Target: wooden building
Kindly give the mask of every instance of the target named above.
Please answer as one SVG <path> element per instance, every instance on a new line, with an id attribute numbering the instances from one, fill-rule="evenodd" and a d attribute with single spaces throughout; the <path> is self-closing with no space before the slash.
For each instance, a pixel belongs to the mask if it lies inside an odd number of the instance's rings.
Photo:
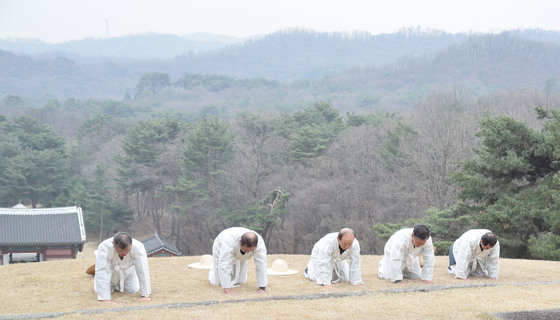
<path id="1" fill-rule="evenodd" d="M 143 241 L 144 246 L 147 252 L 148 257 L 161 257 L 178 256 L 182 256 L 181 252 L 177 249 L 175 245 L 169 241 L 161 237 L 156 233 L 150 238 Z"/>
<path id="2" fill-rule="evenodd" d="M 11 262 L 13 255 L 22 254 L 36 254 L 36 261 L 76 258 L 77 253 L 81 251 L 86 240 L 86 234 L 81 207 L 43 208 L 28 208 L 19 204 L 11 208 L 0 208 L 0 264 L 7 264 Z"/>

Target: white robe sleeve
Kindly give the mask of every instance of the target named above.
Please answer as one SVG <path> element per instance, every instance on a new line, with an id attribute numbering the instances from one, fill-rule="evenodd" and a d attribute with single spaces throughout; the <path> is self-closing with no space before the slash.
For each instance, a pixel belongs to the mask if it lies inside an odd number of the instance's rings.
<path id="1" fill-rule="evenodd" d="M 349 275 L 350 283 L 354 285 L 364 284 L 362 278 L 361 274 L 360 253 L 360 247 L 359 243 L 356 239 L 352 246 L 352 251 L 349 257 L 350 263 Z"/>
<path id="2" fill-rule="evenodd" d="M 332 260 L 333 252 L 331 247 L 328 242 L 324 241 L 319 241 L 316 245 L 317 247 L 313 249 L 312 254 L 315 266 L 315 273 L 316 283 L 319 285 L 331 285 L 332 277 L 333 277 Z"/>
<path id="3" fill-rule="evenodd" d="M 227 289 L 232 287 L 231 280 L 231 276 L 233 268 L 233 264 L 235 263 L 235 257 L 233 253 L 233 249 L 235 245 L 235 238 L 231 237 L 224 237 L 220 246 L 220 250 L 218 264 L 218 272 L 219 276 L 220 284 L 222 288 Z"/>
<path id="4" fill-rule="evenodd" d="M 267 287 L 267 252 L 266 247 L 262 238 L 260 238 L 257 247 L 254 251 L 254 261 L 256 265 L 256 275 L 258 287 Z"/>
<path id="5" fill-rule="evenodd" d="M 462 279 L 467 278 L 470 272 L 469 265 L 472 259 L 474 259 L 473 254 L 473 249 L 469 240 L 464 238 L 460 238 L 454 242 L 453 254 L 456 262 L 455 271 L 455 278 Z"/>
<path id="6" fill-rule="evenodd" d="M 136 240 L 132 241 L 137 243 L 134 247 L 135 253 L 134 251 L 133 261 L 134 265 L 139 281 L 141 296 L 145 297 L 150 295 L 151 293 L 150 275 L 149 271 L 147 255 L 144 245 L 140 242 Z"/>
<path id="7" fill-rule="evenodd" d="M 421 276 L 422 280 L 425 280 L 432 281 L 433 277 L 433 272 L 435 264 L 435 256 L 433 248 L 432 238 L 430 236 L 429 238 L 424 245 L 423 254 L 423 259 L 424 263 L 422 269 Z"/>
<path id="8" fill-rule="evenodd" d="M 98 247 L 96 256 L 95 273 L 94 279 L 95 283 L 95 288 L 98 295 L 98 300 L 111 300 L 111 284 L 110 284 L 112 273 L 112 250 L 109 250 L 109 246 L 107 244 L 105 240 Z"/>
<path id="9" fill-rule="evenodd" d="M 487 266 L 488 276 L 492 278 L 498 278 L 499 272 L 499 262 L 500 246 L 498 241 L 493 248 L 492 251 L 487 258 Z"/>
<path id="10" fill-rule="evenodd" d="M 407 250 L 403 243 L 397 243 L 392 244 L 388 255 L 389 259 L 387 259 L 389 263 L 385 266 L 386 274 L 392 282 L 401 281 L 403 280 L 402 267 L 405 257 L 405 250 Z"/>

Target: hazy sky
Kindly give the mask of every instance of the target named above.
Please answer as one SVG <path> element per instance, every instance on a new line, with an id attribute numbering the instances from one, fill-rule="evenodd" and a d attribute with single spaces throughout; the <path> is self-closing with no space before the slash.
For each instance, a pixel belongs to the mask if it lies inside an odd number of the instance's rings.
<path id="1" fill-rule="evenodd" d="M 108 21 L 108 36 L 113 37 L 131 34 L 155 33 L 183 35 L 202 32 L 242 37 L 270 33 L 292 27 L 304 28 L 319 31 L 367 31 L 374 34 L 395 32 L 404 27 L 418 27 L 443 30 L 450 32 L 495 32 L 518 28 L 540 28 L 546 30 L 560 30 L 560 1 L 555 0 L 350 0 L 0 0 L 0 38 L 30 38 L 55 43 L 92 37 L 101 38 L 106 35 L 106 21 Z"/>

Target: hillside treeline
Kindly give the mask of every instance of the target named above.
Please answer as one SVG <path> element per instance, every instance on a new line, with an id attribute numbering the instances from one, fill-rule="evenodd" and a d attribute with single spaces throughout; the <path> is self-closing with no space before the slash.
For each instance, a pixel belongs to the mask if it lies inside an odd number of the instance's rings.
<path id="1" fill-rule="evenodd" d="M 187 101 L 191 109 L 209 106 L 239 110 L 272 109 L 276 111 L 292 111 L 317 101 L 330 101 L 342 111 L 367 112 L 373 110 L 407 110 L 432 91 L 450 84 L 458 84 L 479 90 L 481 94 L 503 89 L 530 87 L 542 87 L 550 78 L 557 78 L 560 53 L 558 32 L 547 32 L 540 30 L 516 30 L 495 35 L 483 34 L 462 34 L 454 35 L 436 31 L 426 32 L 416 29 L 405 29 L 395 34 L 373 35 L 366 33 L 321 33 L 296 29 L 271 34 L 262 38 L 204 53 L 183 55 L 172 58 L 144 60 L 103 56 L 88 58 L 62 52 L 40 55 L 18 54 L 0 50 L 0 97 L 11 95 L 19 96 L 29 105 L 42 106 L 50 99 L 110 99 L 119 101 L 137 98 L 137 84 L 145 74 L 165 74 L 170 80 L 169 86 L 154 99 L 175 110 L 179 101 Z M 220 94 L 202 87 L 193 88 L 185 85 L 185 79 L 193 75 L 228 77 L 233 84 L 220 89 Z M 255 86 L 254 82 L 263 80 L 276 82 L 276 86 Z"/>
<path id="2" fill-rule="evenodd" d="M 292 112 L 243 112 L 229 114 L 210 109 L 203 112 L 171 112 L 154 108 L 148 103 L 69 99 L 63 102 L 53 101 L 38 109 L 27 107 L 17 97 L 9 96 L 1 100 L 2 112 L 11 116 L 0 116 L 0 206 L 13 206 L 20 199 L 28 206 L 63 206 L 78 204 L 83 207 L 88 233 L 107 237 L 119 229 L 147 235 L 155 232 L 173 241 L 185 255 L 210 253 L 213 238 L 225 227 L 247 225 L 263 234 L 270 253 L 309 253 L 314 242 L 326 233 L 349 227 L 355 230 L 364 253 L 380 254 L 383 242 L 374 231 L 373 225 L 405 224 L 425 219 L 434 227 L 434 239 L 449 240 L 470 226 L 489 227 L 500 235 L 507 255 L 542 258 L 537 249 L 522 250 L 540 241 L 553 246 L 557 240 L 557 198 L 558 115 L 554 113 L 560 105 L 560 91 L 553 81 L 546 88 L 500 91 L 480 96 L 463 86 L 433 91 L 415 105 L 412 112 L 341 113 L 335 104 L 321 101 Z M 462 216 L 469 217 L 446 226 L 440 224 Z M 530 212 L 531 206 L 546 200 Z"/>

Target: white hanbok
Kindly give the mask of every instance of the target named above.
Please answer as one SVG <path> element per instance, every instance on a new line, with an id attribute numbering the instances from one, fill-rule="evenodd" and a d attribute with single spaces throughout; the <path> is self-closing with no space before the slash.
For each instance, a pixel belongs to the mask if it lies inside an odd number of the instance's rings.
<path id="1" fill-rule="evenodd" d="M 406 228 L 398 231 L 389 238 L 384 248 L 384 255 L 378 266 L 378 278 L 390 280 L 393 282 L 403 280 L 403 277 L 414 279 L 419 279 L 432 281 L 435 259 L 431 235 L 423 245 L 419 247 L 415 247 L 412 242 L 412 238 L 413 228 Z M 421 269 L 418 258 L 422 253 L 424 263 Z"/>
<path id="2" fill-rule="evenodd" d="M 319 285 L 328 285 L 339 282 L 348 281 L 353 285 L 363 284 L 361 273 L 360 256 L 360 247 L 358 239 L 354 239 L 351 247 L 341 253 L 338 242 L 338 232 L 327 234 L 316 243 L 313 248 L 305 276 Z M 349 266 L 347 259 L 351 260 Z"/>
<path id="3" fill-rule="evenodd" d="M 113 245 L 113 237 L 102 242 L 98 247 L 96 254 L 96 260 L 94 282 L 94 290 L 98 295 L 98 300 L 111 300 L 111 293 L 115 291 L 130 293 L 134 293 L 140 291 L 142 296 L 147 296 L 151 295 L 150 277 L 146 251 L 142 242 L 132 238 L 131 251 L 121 260 Z"/>
<path id="4" fill-rule="evenodd" d="M 498 278 L 499 272 L 499 260 L 500 248 L 499 241 L 491 248 L 487 250 L 483 250 L 480 245 L 481 237 L 485 234 L 492 231 L 484 229 L 473 229 L 466 232 L 458 239 L 453 243 L 453 253 L 456 263 L 454 266 L 450 266 L 451 272 L 457 278 L 462 279 L 466 278 L 470 275 L 481 277 L 487 276 L 493 278 Z"/>
<path id="5" fill-rule="evenodd" d="M 216 238 L 213 245 L 213 256 L 214 262 L 210 271 L 208 278 L 211 284 L 224 288 L 231 288 L 247 282 L 247 264 L 249 259 L 253 257 L 256 267 L 256 274 L 258 287 L 267 287 L 267 253 L 264 241 L 260 235 L 253 231 L 246 228 L 238 227 L 234 227 L 223 230 Z M 243 234 L 248 232 L 253 232 L 257 234 L 258 240 L 257 246 L 253 252 L 241 254 L 240 240 Z"/>

